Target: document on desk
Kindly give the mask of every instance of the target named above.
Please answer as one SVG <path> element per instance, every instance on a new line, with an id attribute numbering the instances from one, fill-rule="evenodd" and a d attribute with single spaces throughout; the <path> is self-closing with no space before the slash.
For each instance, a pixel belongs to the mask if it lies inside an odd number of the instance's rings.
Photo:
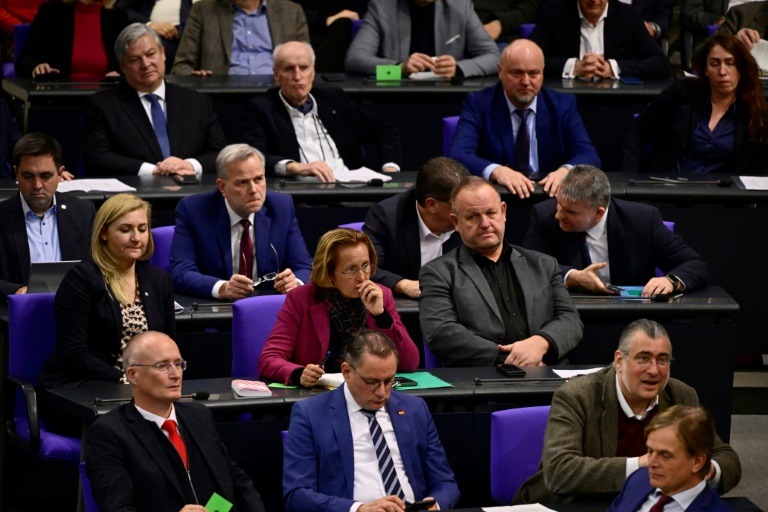
<path id="1" fill-rule="evenodd" d="M 321 376 L 316 385 L 319 386 L 328 388 L 333 389 L 340 387 L 344 382 L 344 378 L 342 373 L 326 373 Z"/>
<path id="2" fill-rule="evenodd" d="M 745 189 L 750 190 L 768 190 L 768 177 L 748 176 L 739 176 L 739 180 L 740 179 Z"/>
<path id="3" fill-rule="evenodd" d="M 105 179 L 78 179 L 60 182 L 57 188 L 58 192 L 65 192 L 76 191 L 91 192 L 95 191 L 102 192 L 135 192 L 136 188 L 128 186 L 117 179 L 111 178 Z"/>
<path id="4" fill-rule="evenodd" d="M 557 512 L 552 509 L 550 509 L 540 504 L 528 504 L 524 505 L 506 506 L 488 507 L 484 507 L 482 510 L 486 512 Z"/>
<path id="5" fill-rule="evenodd" d="M 338 169 L 334 170 L 334 176 L 337 182 L 367 182 L 374 179 L 378 179 L 384 182 L 392 181 L 392 177 L 386 174 L 377 172 L 365 167 L 353 170 L 342 170 Z"/>
<path id="6" fill-rule="evenodd" d="M 759 39 L 753 46 L 750 52 L 755 59 L 757 63 L 760 70 L 760 75 L 765 76 L 768 72 L 768 42 L 764 39 Z"/>
<path id="7" fill-rule="evenodd" d="M 603 369 L 605 367 L 595 367 L 597 368 L 584 369 L 572 370 L 554 369 L 553 367 L 553 372 L 560 377 L 568 379 L 581 375 L 585 375 L 589 374 L 594 373 Z"/>

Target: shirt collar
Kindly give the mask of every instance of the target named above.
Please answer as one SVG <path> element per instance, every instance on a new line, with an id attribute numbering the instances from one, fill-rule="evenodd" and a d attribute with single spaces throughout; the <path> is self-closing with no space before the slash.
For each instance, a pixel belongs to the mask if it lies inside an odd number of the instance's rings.
<path id="1" fill-rule="evenodd" d="M 535 115 L 537 111 L 537 102 L 538 96 L 535 96 L 530 105 L 524 108 L 519 108 L 514 105 L 507 96 L 504 92 L 504 97 L 507 103 L 510 115 L 511 115 L 517 110 L 525 110 L 526 108 L 532 110 Z"/>
<path id="2" fill-rule="evenodd" d="M 420 240 L 424 240 L 431 236 L 432 237 L 439 239 L 443 241 L 447 240 L 453 234 L 454 230 L 445 231 L 439 235 L 435 235 L 426 225 L 421 217 L 421 213 L 418 207 L 418 202 L 416 202 L 416 209 L 419 228 L 419 232 Z"/>
<path id="3" fill-rule="evenodd" d="M 595 226 L 586 230 L 587 235 L 592 239 L 599 240 L 602 236 L 605 231 L 607 223 L 609 204 L 606 208 L 606 210 L 602 217 Z"/>
<path id="4" fill-rule="evenodd" d="M 350 415 L 359 411 L 363 409 L 355 400 L 348 388 L 345 382 L 343 385 L 343 390 L 348 413 Z M 386 404 L 378 410 L 386 412 Z"/>
<path id="5" fill-rule="evenodd" d="M 230 206 L 226 198 L 224 198 L 225 205 L 229 216 L 230 228 L 234 227 L 234 226 L 239 224 L 242 219 Z M 255 213 L 251 213 L 247 218 L 253 226 L 254 222 Z"/>
<path id="6" fill-rule="evenodd" d="M 165 102 L 165 80 L 161 80 L 160 83 L 154 91 L 150 92 L 136 91 L 139 95 L 139 100 L 148 94 L 153 94 Z"/>
<path id="7" fill-rule="evenodd" d="M 607 2 L 603 12 L 602 13 L 598 19 L 594 26 L 599 26 L 600 22 L 607 18 L 607 13 L 609 5 L 609 2 Z M 577 3 L 577 6 L 580 19 L 591 25 L 586 19 L 586 18 L 583 14 L 580 8 Z"/>
<path id="8" fill-rule="evenodd" d="M 178 425 L 178 421 L 176 417 L 175 408 L 173 404 L 171 404 L 171 411 L 167 419 L 163 417 L 150 412 L 143 409 L 134 403 L 134 405 L 139 413 L 145 420 L 155 422 L 158 426 L 158 428 L 162 428 L 164 422 L 169 419 L 174 421 Z"/>
<path id="9" fill-rule="evenodd" d="M 41 218 L 37 214 L 32 211 L 22 194 L 19 191 L 19 195 L 21 200 L 21 205 L 25 219 L 29 213 L 31 213 L 39 218 Z M 47 215 L 50 211 L 51 215 L 56 213 L 56 207 L 57 203 L 56 194 L 54 193 L 51 207 L 45 212 L 43 216 Z"/>
<path id="10" fill-rule="evenodd" d="M 671 495 L 669 496 L 684 510 L 688 510 L 689 507 L 699 494 L 703 491 L 706 484 L 706 481 L 702 479 L 697 485 L 687 490 Z M 657 488 L 654 492 L 654 496 L 658 498 L 663 494 L 662 490 Z"/>
<path id="11" fill-rule="evenodd" d="M 621 409 L 628 418 L 634 418 L 641 420 L 645 418 L 647 414 L 657 406 L 659 402 L 658 394 L 655 398 L 649 405 L 642 415 L 635 414 L 624 397 L 619 381 L 619 376 L 616 372 L 616 380 L 615 382 L 617 395 Z"/>
<path id="12" fill-rule="evenodd" d="M 278 91 L 279 96 L 283 104 L 287 110 L 290 117 L 295 117 L 302 118 L 309 114 L 317 114 L 317 103 L 314 98 L 310 93 L 307 101 L 312 101 L 312 108 L 305 114 L 286 100 L 282 93 L 282 91 Z"/>
<path id="13" fill-rule="evenodd" d="M 245 15 L 253 16 L 266 13 L 267 0 L 262 0 L 261 5 L 255 11 L 248 13 L 241 7 L 233 3 L 230 4 L 234 13 L 241 13 Z"/>

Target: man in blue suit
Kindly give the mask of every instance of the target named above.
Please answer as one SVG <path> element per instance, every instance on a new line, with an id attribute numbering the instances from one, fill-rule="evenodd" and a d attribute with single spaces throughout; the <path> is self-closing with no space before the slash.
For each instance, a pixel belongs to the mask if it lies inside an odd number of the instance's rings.
<path id="1" fill-rule="evenodd" d="M 490 88 L 467 95 L 450 151 L 450 157 L 462 163 L 474 174 L 503 185 L 521 198 L 527 198 L 534 189 L 536 181 L 553 197 L 556 193 L 559 183 L 572 166 L 578 164 L 600 165 L 600 160 L 577 111 L 575 97 L 542 88 L 544 64 L 544 56 L 540 48 L 529 40 L 521 39 L 512 43 L 504 50 L 498 69 L 500 83 Z"/>
<path id="2" fill-rule="evenodd" d="M 675 405 L 656 415 L 646 429 L 646 442 L 648 450 L 648 466 L 637 470 L 626 481 L 620 494 L 615 500 L 608 512 L 632 512 L 642 510 L 657 512 L 664 510 L 681 510 L 687 512 L 733 512 L 732 508 L 723 502 L 715 490 L 707 486 L 705 479 L 710 467 L 715 435 L 712 418 L 707 410 L 699 406 Z"/>
<path id="3" fill-rule="evenodd" d="M 335 391 L 297 402 L 293 407 L 289 430 L 284 449 L 284 501 L 286 512 L 327 511 L 378 511 L 403 512 L 407 503 L 429 499 L 436 500 L 429 510 L 454 508 L 459 496 L 459 491 L 428 408 L 422 399 L 392 391 L 398 360 L 397 347 L 385 336 L 375 331 L 363 331 L 350 342 L 341 368 L 345 383 Z"/>
<path id="4" fill-rule="evenodd" d="M 223 148 L 216 160 L 218 190 L 183 198 L 177 206 L 175 232 L 171 249 L 171 271 L 175 292 L 201 297 L 210 297 L 232 300 L 243 298 L 256 289 L 274 289 L 283 294 L 309 280 L 312 262 L 300 232 L 291 196 L 266 193 L 264 154 L 246 144 L 234 144 Z"/>

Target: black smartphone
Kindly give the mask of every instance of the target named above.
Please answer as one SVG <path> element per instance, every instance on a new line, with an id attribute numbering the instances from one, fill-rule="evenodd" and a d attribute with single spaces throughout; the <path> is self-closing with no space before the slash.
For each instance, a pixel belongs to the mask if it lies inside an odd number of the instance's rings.
<path id="1" fill-rule="evenodd" d="M 193 175 L 185 175 L 171 174 L 173 181 L 180 185 L 199 185 L 198 179 Z"/>
<path id="2" fill-rule="evenodd" d="M 417 501 L 413 503 L 406 505 L 405 511 L 408 512 L 422 511 L 427 510 L 436 503 L 435 499 L 424 499 L 426 500 Z"/>
<path id="3" fill-rule="evenodd" d="M 511 364 L 502 364 L 496 366 L 497 370 L 504 375 L 508 377 L 518 378 L 525 377 L 526 373 L 523 369 Z"/>
<path id="4" fill-rule="evenodd" d="M 404 377 L 395 377 L 395 382 L 398 388 L 399 387 L 412 387 L 417 385 L 417 382 L 411 379 Z"/>
<path id="5" fill-rule="evenodd" d="M 341 72 L 334 73 L 328 72 L 321 75 L 323 79 L 327 82 L 343 82 L 346 78 L 345 73 L 339 73 Z"/>
<path id="6" fill-rule="evenodd" d="M 630 76 L 622 76 L 620 79 L 621 83 L 628 86 L 638 86 L 643 85 L 644 82 L 639 78 Z"/>
<path id="7" fill-rule="evenodd" d="M 655 294 L 651 296 L 651 301 L 656 302 L 666 302 L 671 299 L 676 299 L 680 298 L 684 295 L 679 292 L 673 292 L 668 294 Z"/>

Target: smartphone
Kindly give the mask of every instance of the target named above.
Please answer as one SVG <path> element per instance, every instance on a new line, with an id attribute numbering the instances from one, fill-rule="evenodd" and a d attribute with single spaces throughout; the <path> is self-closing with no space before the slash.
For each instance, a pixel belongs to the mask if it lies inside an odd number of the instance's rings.
<path id="1" fill-rule="evenodd" d="M 180 185 L 199 185 L 198 179 L 193 175 L 183 175 L 173 174 L 171 176 L 174 182 Z"/>
<path id="2" fill-rule="evenodd" d="M 676 299 L 680 298 L 684 295 L 679 292 L 674 292 L 667 294 L 655 294 L 651 296 L 651 301 L 656 302 L 666 302 L 671 299 Z"/>
<path id="3" fill-rule="evenodd" d="M 321 75 L 323 79 L 327 82 L 343 82 L 346 78 L 346 77 L 345 73 L 332 73 L 328 72 L 330 73 L 324 73 Z"/>
<path id="4" fill-rule="evenodd" d="M 518 378 L 525 377 L 526 373 L 523 369 L 511 364 L 502 364 L 496 366 L 497 370 L 504 375 L 508 377 Z"/>
<path id="5" fill-rule="evenodd" d="M 628 86 L 639 86 L 644 84 L 644 83 L 640 78 L 629 76 L 621 76 L 620 79 L 621 83 Z"/>
<path id="6" fill-rule="evenodd" d="M 417 501 L 413 503 L 406 505 L 405 511 L 408 512 L 422 511 L 427 510 L 431 507 L 436 503 L 435 499 L 427 499 L 425 500 Z"/>
<path id="7" fill-rule="evenodd" d="M 417 382 L 411 379 L 404 377 L 395 377 L 395 382 L 398 388 L 399 387 L 410 387 L 417 386 Z"/>

